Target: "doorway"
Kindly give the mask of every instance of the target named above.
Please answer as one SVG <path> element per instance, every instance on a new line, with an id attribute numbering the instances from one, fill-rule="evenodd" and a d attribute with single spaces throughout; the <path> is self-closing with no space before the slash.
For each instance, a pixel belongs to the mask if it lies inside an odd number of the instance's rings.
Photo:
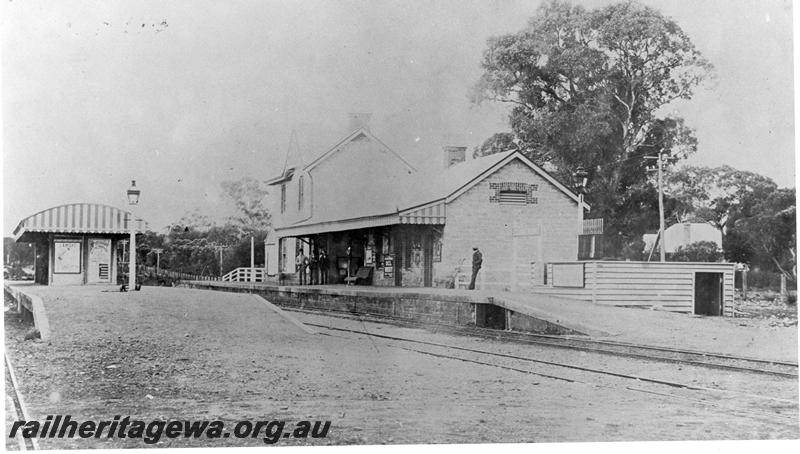
<path id="1" fill-rule="evenodd" d="M 695 272 L 694 293 L 694 313 L 697 315 L 706 315 L 717 316 L 722 315 L 723 305 L 722 301 L 723 291 L 723 273 L 709 273 Z"/>
<path id="2" fill-rule="evenodd" d="M 105 239 L 91 238 L 89 241 L 89 254 L 87 270 L 87 283 L 111 283 L 111 239 Z"/>
<path id="3" fill-rule="evenodd" d="M 423 238 L 423 287 L 433 287 L 433 240 L 430 234 L 426 234 Z"/>
<path id="4" fill-rule="evenodd" d="M 506 330 L 506 310 L 502 307 L 490 304 L 476 304 L 476 326 L 479 327 L 502 330 Z"/>

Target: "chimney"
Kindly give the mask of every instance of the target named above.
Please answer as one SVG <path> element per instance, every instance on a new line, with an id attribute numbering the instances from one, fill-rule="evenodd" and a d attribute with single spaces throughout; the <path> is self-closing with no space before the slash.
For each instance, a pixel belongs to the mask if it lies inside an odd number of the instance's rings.
<path id="1" fill-rule="evenodd" d="M 444 154 L 444 168 L 448 168 L 453 165 L 459 163 L 464 162 L 466 157 L 466 151 L 467 147 L 455 146 L 443 146 Z"/>
<path id="2" fill-rule="evenodd" d="M 368 131 L 370 130 L 371 113 L 348 113 L 349 123 L 349 131 L 352 132 L 356 131 L 358 129 L 363 128 Z"/>

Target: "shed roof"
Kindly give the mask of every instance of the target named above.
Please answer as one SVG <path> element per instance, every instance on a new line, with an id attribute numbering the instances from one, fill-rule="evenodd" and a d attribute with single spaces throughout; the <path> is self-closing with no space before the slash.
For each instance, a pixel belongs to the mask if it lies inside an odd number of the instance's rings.
<path id="1" fill-rule="evenodd" d="M 74 203 L 53 207 L 36 213 L 21 220 L 13 232 L 17 241 L 22 241 L 31 233 L 106 234 L 130 234 L 128 220 L 131 213 L 112 206 L 89 203 Z M 142 219 L 136 219 L 135 231 L 142 234 L 148 226 Z"/>

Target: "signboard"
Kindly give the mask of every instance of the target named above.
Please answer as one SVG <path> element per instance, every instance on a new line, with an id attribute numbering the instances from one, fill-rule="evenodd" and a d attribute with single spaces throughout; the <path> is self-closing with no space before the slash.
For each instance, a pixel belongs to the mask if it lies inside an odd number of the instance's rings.
<path id="1" fill-rule="evenodd" d="M 552 283 L 553 287 L 569 287 L 584 288 L 584 263 L 554 263 L 552 266 Z"/>
<path id="2" fill-rule="evenodd" d="M 88 283 L 106 282 L 110 281 L 111 243 L 111 239 L 89 239 L 89 263 L 87 269 L 88 274 L 87 279 Z"/>
<path id="3" fill-rule="evenodd" d="M 441 262 L 442 260 L 442 244 L 441 240 L 435 240 L 433 243 L 433 261 L 436 262 Z"/>
<path id="4" fill-rule="evenodd" d="M 393 271 L 393 255 L 388 255 L 384 257 L 384 277 L 387 278 L 392 278 L 394 274 Z"/>
<path id="5" fill-rule="evenodd" d="M 75 241 L 57 241 L 54 242 L 54 256 L 55 260 L 54 267 L 54 273 L 64 273 L 77 274 L 81 273 L 81 242 Z"/>

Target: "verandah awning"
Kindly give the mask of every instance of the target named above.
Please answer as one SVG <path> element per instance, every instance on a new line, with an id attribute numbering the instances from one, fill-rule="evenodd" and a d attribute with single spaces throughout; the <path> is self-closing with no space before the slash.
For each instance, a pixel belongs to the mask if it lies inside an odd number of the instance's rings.
<path id="1" fill-rule="evenodd" d="M 444 225 L 446 220 L 444 200 L 436 202 L 397 213 L 379 216 L 375 216 L 346 220 L 341 220 L 280 228 L 275 231 L 278 237 L 299 237 L 323 233 L 370 228 L 400 224 L 435 224 Z"/>

